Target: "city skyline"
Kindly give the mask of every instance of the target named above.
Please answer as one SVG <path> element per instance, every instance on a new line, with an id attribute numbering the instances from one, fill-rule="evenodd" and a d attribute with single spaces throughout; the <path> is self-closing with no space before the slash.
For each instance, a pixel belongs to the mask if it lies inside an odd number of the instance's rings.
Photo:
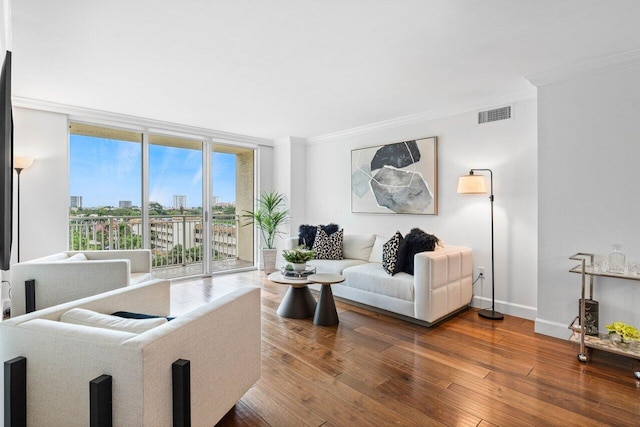
<path id="1" fill-rule="evenodd" d="M 133 206 L 141 206 L 142 149 L 140 143 L 70 134 L 70 196 L 82 196 L 82 208 L 109 206 L 118 207 L 120 201 L 131 201 Z M 187 196 L 187 208 L 202 207 L 202 152 L 198 150 L 149 144 L 149 201 L 158 203 L 165 207 L 173 207 L 173 195 Z M 216 197 L 220 203 L 235 203 L 235 156 L 232 154 L 212 152 L 212 197 Z"/>

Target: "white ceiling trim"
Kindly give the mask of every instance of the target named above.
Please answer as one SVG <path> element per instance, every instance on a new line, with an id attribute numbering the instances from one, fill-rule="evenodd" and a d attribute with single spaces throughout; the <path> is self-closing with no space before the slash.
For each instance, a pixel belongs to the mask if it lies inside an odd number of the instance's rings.
<path id="1" fill-rule="evenodd" d="M 537 87 L 553 84 L 568 80 L 577 77 L 582 77 L 636 65 L 640 64 L 640 49 L 620 53 L 593 60 L 556 68 L 546 71 L 530 75 L 525 77 L 530 83 Z"/>
<path id="2" fill-rule="evenodd" d="M 334 140 L 398 127 L 410 125 L 440 118 L 452 116 L 459 114 L 495 107 L 535 98 L 537 97 L 537 91 L 533 86 L 531 89 L 499 97 L 466 103 L 457 104 L 431 110 L 424 112 L 378 122 L 350 129 L 308 138 L 306 140 L 307 144 L 312 144 Z"/>
<path id="3" fill-rule="evenodd" d="M 209 129 L 190 126 L 127 115 L 50 102 L 35 99 L 13 96 L 12 100 L 13 106 L 63 114 L 68 115 L 70 120 L 102 125 L 106 126 L 125 127 L 145 131 L 189 138 L 241 144 L 273 146 L 273 141 L 266 138 L 261 138 Z"/>

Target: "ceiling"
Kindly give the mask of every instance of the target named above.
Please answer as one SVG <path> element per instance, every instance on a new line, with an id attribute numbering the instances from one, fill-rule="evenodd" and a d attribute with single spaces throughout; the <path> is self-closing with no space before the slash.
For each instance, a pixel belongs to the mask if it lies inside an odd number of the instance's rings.
<path id="1" fill-rule="evenodd" d="M 201 0 L 13 0 L 12 7 L 13 95 L 23 97 L 270 139 L 287 136 L 314 137 L 415 114 L 509 96 L 536 93 L 524 76 L 640 48 L 640 0 Z"/>

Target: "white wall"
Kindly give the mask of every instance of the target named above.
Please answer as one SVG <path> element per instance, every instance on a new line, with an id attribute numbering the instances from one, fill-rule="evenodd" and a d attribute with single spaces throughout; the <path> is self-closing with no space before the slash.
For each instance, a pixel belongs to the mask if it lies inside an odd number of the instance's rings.
<path id="1" fill-rule="evenodd" d="M 456 190 L 458 176 L 468 174 L 469 168 L 491 168 L 494 174 L 495 212 L 496 310 L 531 319 L 535 317 L 537 294 L 537 160 L 536 101 L 532 99 L 514 103 L 514 119 L 481 125 L 477 125 L 477 111 L 388 129 L 312 143 L 307 148 L 307 224 L 335 222 L 344 228 L 346 234 L 373 233 L 391 236 L 397 229 L 406 235 L 415 226 L 440 237 L 447 244 L 470 246 L 474 252 L 474 266 L 485 266 L 488 278 L 481 289 L 479 281 L 473 294 L 482 294 L 487 300 L 475 300 L 475 304 L 486 308 L 491 295 L 490 204 L 486 196 L 457 195 Z M 350 207 L 350 156 L 353 149 L 414 139 L 431 136 L 438 136 L 439 215 L 435 216 L 383 214 L 352 214 Z"/>
<path id="2" fill-rule="evenodd" d="M 640 196 L 638 192 L 638 164 L 640 157 L 640 68 L 636 60 L 637 65 L 540 86 L 538 96 L 539 116 L 539 221 L 538 318 L 536 322 L 536 331 L 564 338 L 569 335 L 566 327 L 578 313 L 578 300 L 580 296 L 580 276 L 566 272 L 577 262 L 568 260 L 573 253 L 582 252 L 605 254 L 610 252 L 612 243 L 621 243 L 628 260 L 640 262 Z M 634 281 L 596 278 L 595 299 L 600 302 L 600 328 L 613 321 L 621 321 L 640 326 L 640 285 Z"/>
<path id="3" fill-rule="evenodd" d="M 12 50 L 12 36 L 11 7 L 10 0 L 0 0 L 0 29 L 0 49 L 1 57 L 4 58 L 4 54 L 5 50 Z"/>
<path id="4" fill-rule="evenodd" d="M 274 190 L 282 194 L 285 198 L 290 214 L 290 220 L 281 228 L 282 234 L 275 239 L 275 245 L 278 250 L 276 261 L 277 267 L 284 264 L 283 258 L 279 255 L 284 247 L 284 237 L 297 234 L 298 227 L 306 220 L 306 175 L 305 166 L 306 148 L 304 139 L 293 137 L 284 137 L 274 140 L 274 159 L 272 167 L 273 174 Z"/>
<path id="5" fill-rule="evenodd" d="M 21 173 L 20 184 L 21 188 L 20 195 L 20 260 L 24 261 L 67 249 L 68 212 L 69 198 L 68 147 L 68 124 L 66 115 L 22 108 L 14 107 L 14 156 L 29 156 L 35 159 L 33 165 Z M 12 263 L 17 263 L 17 221 L 14 219 L 14 239 L 12 249 Z M 14 218 L 17 218 L 17 204 L 14 204 Z"/>

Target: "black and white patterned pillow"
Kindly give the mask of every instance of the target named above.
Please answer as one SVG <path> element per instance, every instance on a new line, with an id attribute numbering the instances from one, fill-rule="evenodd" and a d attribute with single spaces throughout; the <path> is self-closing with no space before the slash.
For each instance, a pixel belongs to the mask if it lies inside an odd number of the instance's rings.
<path id="1" fill-rule="evenodd" d="M 383 245 L 382 258 L 382 265 L 384 269 L 388 274 L 393 275 L 401 270 L 397 262 L 398 260 L 398 251 L 402 241 L 403 241 L 403 237 L 401 233 L 397 231 L 394 236 Z"/>
<path id="2" fill-rule="evenodd" d="M 339 260 L 343 259 L 343 231 L 342 229 L 330 235 L 327 234 L 321 227 L 317 227 L 316 235 L 312 249 L 315 251 L 315 258 L 318 259 Z"/>

